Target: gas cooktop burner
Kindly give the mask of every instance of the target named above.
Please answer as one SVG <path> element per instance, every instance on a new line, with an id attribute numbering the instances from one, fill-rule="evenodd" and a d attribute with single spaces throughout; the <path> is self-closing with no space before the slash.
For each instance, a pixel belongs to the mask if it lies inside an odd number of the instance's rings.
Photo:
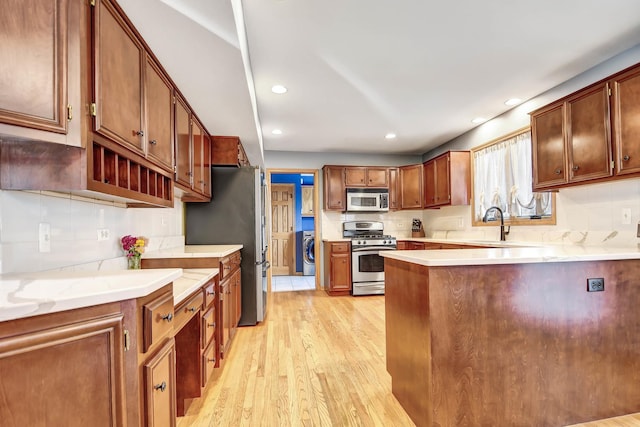
<path id="1" fill-rule="evenodd" d="M 392 239 L 393 237 L 389 235 L 377 235 L 369 234 L 366 234 L 362 235 L 353 235 L 352 240 L 356 239 L 360 240 L 361 239 Z"/>

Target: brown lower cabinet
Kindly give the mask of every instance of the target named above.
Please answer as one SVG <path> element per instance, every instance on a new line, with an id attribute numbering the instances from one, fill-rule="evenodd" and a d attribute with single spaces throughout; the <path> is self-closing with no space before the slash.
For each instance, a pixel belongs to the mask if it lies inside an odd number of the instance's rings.
<path id="1" fill-rule="evenodd" d="M 3 322 L 0 322 L 0 375 L 2 388 L 11 392 L 3 393 L 0 417 L 3 427 L 44 425 L 61 426 L 175 426 L 175 356 L 172 323 L 174 316 L 172 285 L 167 285 L 153 293 L 141 298 Z"/>
<path id="2" fill-rule="evenodd" d="M 325 272 L 324 270 L 325 291 L 330 295 L 349 295 L 351 291 L 352 280 L 351 275 L 351 253 L 350 242 L 324 242 L 324 260 Z"/>

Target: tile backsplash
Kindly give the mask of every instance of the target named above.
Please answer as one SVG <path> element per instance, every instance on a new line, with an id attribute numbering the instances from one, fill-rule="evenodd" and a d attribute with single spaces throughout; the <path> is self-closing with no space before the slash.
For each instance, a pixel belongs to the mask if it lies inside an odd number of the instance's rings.
<path id="1" fill-rule="evenodd" d="M 177 197 L 173 208 L 124 208 L 113 203 L 90 200 L 62 193 L 13 191 L 0 191 L 0 273 L 40 271 L 55 269 L 126 269 L 126 261 L 119 242 L 121 237 L 128 234 L 149 237 L 148 251 L 165 247 L 174 247 L 184 244 L 183 221 L 183 203 Z M 50 225 L 50 252 L 39 253 L 39 226 L 42 222 Z M 98 230 L 108 230 L 109 237 L 105 240 L 98 241 Z"/>

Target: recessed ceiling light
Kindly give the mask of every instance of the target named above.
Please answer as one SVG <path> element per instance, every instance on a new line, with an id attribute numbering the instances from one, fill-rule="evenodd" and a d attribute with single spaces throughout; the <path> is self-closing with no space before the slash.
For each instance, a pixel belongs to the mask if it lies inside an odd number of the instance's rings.
<path id="1" fill-rule="evenodd" d="M 504 102 L 504 104 L 508 106 L 512 106 L 520 104 L 522 101 L 521 99 L 517 98 L 511 98 Z"/>
<path id="2" fill-rule="evenodd" d="M 288 89 L 282 85 L 274 85 L 271 89 L 273 93 L 279 94 L 283 94 L 287 92 Z"/>
<path id="3" fill-rule="evenodd" d="M 396 138 L 396 134 L 394 133 L 387 133 L 385 136 L 386 139 L 394 139 Z"/>
<path id="4" fill-rule="evenodd" d="M 272 134 L 276 135 L 280 135 L 282 134 L 282 130 L 278 129 L 273 129 L 272 132 Z"/>
<path id="5" fill-rule="evenodd" d="M 472 120 L 472 123 L 477 124 L 483 123 L 487 121 L 488 120 L 482 117 L 477 117 Z"/>

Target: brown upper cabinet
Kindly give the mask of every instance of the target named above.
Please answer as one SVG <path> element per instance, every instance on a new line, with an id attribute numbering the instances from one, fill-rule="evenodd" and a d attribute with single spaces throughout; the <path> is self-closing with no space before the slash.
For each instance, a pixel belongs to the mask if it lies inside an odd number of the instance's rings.
<path id="1" fill-rule="evenodd" d="M 399 168 L 395 167 L 391 167 L 389 170 L 389 210 L 396 210 L 400 209 L 400 199 L 399 176 Z"/>
<path id="2" fill-rule="evenodd" d="M 636 176 L 640 171 L 640 126 L 636 118 L 640 112 L 640 66 L 637 65 L 600 81 L 531 113 L 533 172 L 533 190 L 555 189 L 587 182 L 600 181 L 619 177 Z"/>
<path id="3" fill-rule="evenodd" d="M 342 211 L 346 210 L 346 197 L 345 182 L 344 178 L 345 174 L 345 167 L 341 166 L 323 166 L 324 205 L 324 209 Z"/>
<path id="4" fill-rule="evenodd" d="M 82 10 L 86 6 L 74 1 L 61 0 L 0 1 L 0 57 L 8 66 L 0 68 L 0 134 L 77 146 L 81 146 L 82 117 L 83 105 L 81 97 L 81 64 L 80 57 L 83 25 L 81 24 Z"/>
<path id="5" fill-rule="evenodd" d="M 61 0 L 4 1 L 0 6 L 0 52 L 3 58 L 14 58 L 12 71 L 0 70 L 0 129 L 2 150 L 0 187 L 6 189 L 80 192 L 91 191 L 91 197 L 99 196 L 133 205 L 173 206 L 173 175 L 178 173 L 175 158 L 186 162 L 188 176 L 178 176 L 181 183 L 201 199 L 207 200 L 210 185 L 205 171 L 210 162 L 210 136 L 182 97 L 182 106 L 187 112 L 187 139 L 190 145 L 195 134 L 197 147 L 188 149 L 186 154 L 176 155 L 178 126 L 184 127 L 184 116 L 176 117 L 175 96 L 182 96 L 115 0 L 95 0 L 88 2 Z M 22 68 L 29 72 L 16 72 Z"/>
<path id="6" fill-rule="evenodd" d="M 423 179 L 424 193 L 424 206 L 428 208 L 452 205 L 468 205 L 470 197 L 470 153 L 467 151 L 450 151 L 439 156 L 424 163 L 423 168 L 424 175 Z"/>
<path id="7" fill-rule="evenodd" d="M 219 166 L 250 166 L 249 160 L 243 147 L 239 137 L 235 136 L 212 136 L 212 146 L 211 157 L 212 165 Z"/>
<path id="8" fill-rule="evenodd" d="M 423 209 L 423 167 L 421 163 L 416 165 L 403 166 L 399 168 L 400 186 L 400 196 L 401 209 Z"/>
<path id="9" fill-rule="evenodd" d="M 389 182 L 389 172 L 387 167 L 353 167 L 345 167 L 345 187 L 367 187 L 388 188 Z"/>

